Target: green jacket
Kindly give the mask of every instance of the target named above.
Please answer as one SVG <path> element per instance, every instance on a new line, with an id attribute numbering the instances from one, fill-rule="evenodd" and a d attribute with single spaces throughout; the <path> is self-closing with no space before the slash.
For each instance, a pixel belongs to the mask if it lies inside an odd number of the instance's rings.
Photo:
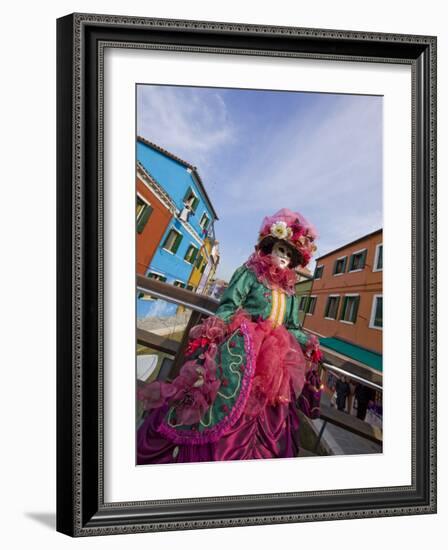
<path id="1" fill-rule="evenodd" d="M 259 282 L 254 272 L 244 265 L 236 270 L 231 279 L 228 287 L 223 294 L 218 310 L 215 314 L 225 321 L 228 321 L 237 310 L 241 308 L 251 315 L 253 319 L 260 317 L 264 320 L 270 317 L 275 306 L 275 297 L 279 302 L 280 298 L 274 294 L 277 294 Z M 303 347 L 305 347 L 309 339 L 308 335 L 300 329 L 298 299 L 296 295 L 285 295 L 280 299 L 286 302 L 283 315 L 279 312 L 278 319 Z"/>

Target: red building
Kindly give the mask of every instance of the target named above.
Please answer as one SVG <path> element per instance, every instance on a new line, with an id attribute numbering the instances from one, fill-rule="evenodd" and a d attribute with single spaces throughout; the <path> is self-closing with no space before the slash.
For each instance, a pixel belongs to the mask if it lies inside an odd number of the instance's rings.
<path id="1" fill-rule="evenodd" d="M 138 274 L 145 275 L 157 248 L 176 210 L 174 203 L 164 190 L 153 179 L 140 164 L 137 164 L 136 185 L 137 196 L 136 199 L 136 214 L 137 224 L 136 228 L 137 240 L 137 249 L 136 270 Z"/>

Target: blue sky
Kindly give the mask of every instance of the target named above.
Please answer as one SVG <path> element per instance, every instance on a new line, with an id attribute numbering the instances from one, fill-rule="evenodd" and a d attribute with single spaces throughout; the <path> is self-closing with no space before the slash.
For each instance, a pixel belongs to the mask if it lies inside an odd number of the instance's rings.
<path id="1" fill-rule="evenodd" d="M 314 224 L 319 235 L 317 257 L 357 238 L 382 227 L 382 97 L 314 93 L 166 86 L 140 85 L 137 89 L 137 133 L 196 166 L 219 217 L 214 229 L 219 242 L 221 258 L 217 276 L 228 280 L 234 270 L 246 260 L 253 250 L 262 218 L 284 207 L 298 211 Z M 315 264 L 313 260 L 308 267 L 313 270 Z"/>

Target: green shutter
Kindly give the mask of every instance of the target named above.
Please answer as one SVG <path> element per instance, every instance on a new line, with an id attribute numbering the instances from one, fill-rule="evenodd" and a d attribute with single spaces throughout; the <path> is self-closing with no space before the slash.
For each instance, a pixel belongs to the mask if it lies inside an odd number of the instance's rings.
<path id="1" fill-rule="evenodd" d="M 341 311 L 339 316 L 339 320 L 344 320 L 345 311 L 347 303 L 347 297 L 344 296 L 343 299 Z"/>
<path id="2" fill-rule="evenodd" d="M 167 246 L 168 241 L 171 233 L 172 231 L 172 230 L 171 228 L 168 232 L 168 233 L 166 237 L 162 246 L 162 248 L 166 248 Z"/>
<path id="3" fill-rule="evenodd" d="M 137 232 L 140 233 L 142 232 L 150 216 L 153 211 L 153 209 L 150 205 L 146 204 L 144 207 L 140 217 L 137 223 Z"/>
<path id="4" fill-rule="evenodd" d="M 197 257 L 199 250 L 195 247 L 193 247 L 193 251 L 191 259 L 191 260 L 192 265 L 195 261 Z"/>
<path id="5" fill-rule="evenodd" d="M 353 314 L 352 319 L 349 319 L 354 323 L 355 323 L 357 318 L 357 314 L 359 305 L 360 297 L 356 297 L 354 303 Z"/>
<path id="6" fill-rule="evenodd" d="M 325 308 L 325 312 L 324 316 L 327 317 L 328 317 L 329 310 L 331 298 L 332 297 L 328 297 L 327 300 L 326 306 Z"/>
<path id="7" fill-rule="evenodd" d="M 367 250 L 364 250 L 361 258 L 360 265 L 360 269 L 363 269 L 365 266 L 367 254 Z"/>
<path id="8" fill-rule="evenodd" d="M 196 197 L 195 196 L 192 206 L 192 211 L 195 212 L 199 203 L 199 199 Z"/>
<path id="9" fill-rule="evenodd" d="M 377 266 L 375 267 L 378 269 L 382 269 L 383 265 L 383 246 L 381 245 L 378 250 Z"/>
<path id="10" fill-rule="evenodd" d="M 354 258 L 354 255 L 351 255 L 350 259 L 349 270 L 350 272 L 353 268 Z"/>
<path id="11" fill-rule="evenodd" d="M 375 317 L 374 322 L 375 326 L 383 327 L 383 323 L 382 304 L 382 297 L 378 297 L 376 300 L 376 304 Z"/>
<path id="12" fill-rule="evenodd" d="M 346 270 L 347 261 L 347 257 L 346 256 L 343 260 L 343 265 L 342 272 L 345 272 Z"/>
<path id="13" fill-rule="evenodd" d="M 183 238 L 181 234 L 177 233 L 176 239 L 172 249 L 171 250 L 174 254 L 176 253 L 179 247 L 181 240 L 182 242 L 182 238 Z"/>
<path id="14" fill-rule="evenodd" d="M 192 190 L 190 186 L 187 190 L 186 194 L 184 195 L 183 202 L 186 202 L 192 191 Z"/>
<path id="15" fill-rule="evenodd" d="M 337 319 L 338 317 L 338 313 L 340 301 L 340 297 L 338 296 L 336 299 L 336 305 L 334 318 Z"/>

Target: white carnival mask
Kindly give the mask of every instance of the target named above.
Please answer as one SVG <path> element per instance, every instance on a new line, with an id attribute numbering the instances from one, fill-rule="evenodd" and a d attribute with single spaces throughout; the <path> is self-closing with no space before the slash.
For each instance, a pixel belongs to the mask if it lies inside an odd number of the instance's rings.
<path id="1" fill-rule="evenodd" d="M 292 259 L 293 254 L 289 246 L 281 242 L 276 242 L 273 246 L 271 254 L 279 267 L 283 269 L 287 268 L 290 264 Z"/>

